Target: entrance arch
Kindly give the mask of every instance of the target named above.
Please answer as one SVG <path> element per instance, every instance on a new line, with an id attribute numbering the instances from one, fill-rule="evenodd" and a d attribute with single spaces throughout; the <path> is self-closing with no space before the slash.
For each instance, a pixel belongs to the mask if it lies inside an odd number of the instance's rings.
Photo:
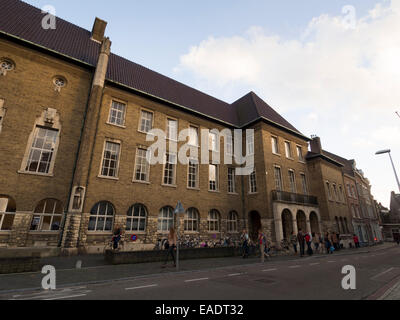
<path id="1" fill-rule="evenodd" d="M 319 226 L 319 222 L 317 214 L 315 212 L 311 212 L 310 217 L 311 232 L 314 233 L 321 233 L 320 227 Z"/>
<path id="2" fill-rule="evenodd" d="M 297 213 L 297 220 L 298 230 L 300 230 L 300 229 L 304 232 L 308 231 L 307 230 L 307 222 L 305 213 L 303 211 L 299 210 Z"/>
<path id="3" fill-rule="evenodd" d="M 283 238 L 287 240 L 287 242 L 290 238 L 290 236 L 293 231 L 293 217 L 291 211 L 287 209 L 284 209 L 282 213 L 282 220 L 283 234 Z"/>
<path id="4" fill-rule="evenodd" d="M 256 211 L 251 211 L 249 214 L 249 236 L 253 241 L 257 242 L 258 237 L 258 233 L 261 228 L 262 230 L 262 226 L 260 214 Z"/>

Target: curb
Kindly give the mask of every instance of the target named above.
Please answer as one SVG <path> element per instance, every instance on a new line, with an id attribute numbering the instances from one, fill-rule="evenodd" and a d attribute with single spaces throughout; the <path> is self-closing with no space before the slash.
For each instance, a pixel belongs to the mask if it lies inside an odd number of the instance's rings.
<path id="1" fill-rule="evenodd" d="M 383 287 L 379 289 L 374 293 L 366 298 L 365 300 L 384 300 L 389 294 L 393 292 L 393 290 L 400 286 L 400 276 L 398 276 L 390 282 Z"/>

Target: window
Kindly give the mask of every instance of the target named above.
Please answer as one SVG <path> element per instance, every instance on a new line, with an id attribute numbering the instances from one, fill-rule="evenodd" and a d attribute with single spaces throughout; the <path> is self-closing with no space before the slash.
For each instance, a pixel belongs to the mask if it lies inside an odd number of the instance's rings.
<path id="1" fill-rule="evenodd" d="M 228 193 L 234 193 L 236 192 L 235 179 L 235 172 L 236 174 L 235 168 L 228 168 Z"/>
<path id="2" fill-rule="evenodd" d="M 0 196 L 0 231 L 11 231 L 14 220 L 16 209 L 16 205 L 14 200 L 6 196 Z"/>
<path id="3" fill-rule="evenodd" d="M 307 195 L 308 194 L 308 190 L 307 185 L 306 175 L 303 173 L 304 174 L 300 174 L 302 186 L 302 190 L 304 195 Z"/>
<path id="4" fill-rule="evenodd" d="M 149 154 L 149 151 L 145 149 L 138 148 L 136 154 L 135 174 L 134 179 L 135 181 L 148 182 L 149 180 L 149 170 L 150 168 L 149 163 L 147 158 Z"/>
<path id="5" fill-rule="evenodd" d="M 254 171 L 250 174 L 249 179 L 250 189 L 250 193 L 257 193 L 257 188 L 256 175 L 256 171 Z"/>
<path id="6" fill-rule="evenodd" d="M 345 202 L 344 201 L 343 189 L 342 186 L 339 186 L 339 198 L 341 202 Z"/>
<path id="7" fill-rule="evenodd" d="M 213 164 L 209 165 L 209 190 L 212 191 L 218 191 L 219 186 L 218 185 L 218 166 L 216 165 L 211 165 Z"/>
<path id="8" fill-rule="evenodd" d="M 353 198 L 357 198 L 354 186 L 351 186 L 351 195 Z"/>
<path id="9" fill-rule="evenodd" d="M 279 150 L 278 139 L 277 137 L 271 137 L 272 148 L 272 152 L 276 154 L 279 154 Z"/>
<path id="10" fill-rule="evenodd" d="M 7 73 L 8 72 L 14 70 L 15 66 L 15 65 L 11 60 L 3 58 L 3 59 L 0 60 L 0 75 L 4 75 L 4 77 Z"/>
<path id="11" fill-rule="evenodd" d="M 296 193 L 295 175 L 295 174 L 293 170 L 290 170 L 288 171 L 289 177 L 290 190 L 292 193 Z"/>
<path id="12" fill-rule="evenodd" d="M 229 155 L 233 155 L 234 151 L 234 144 L 232 135 L 226 135 L 225 139 L 226 145 L 226 154 Z"/>
<path id="13" fill-rule="evenodd" d="M 115 213 L 114 207 L 111 203 L 106 201 L 103 201 L 98 203 L 92 208 L 90 217 L 89 222 L 88 231 L 94 231 L 107 232 L 112 231 L 114 216 L 114 211 Z"/>
<path id="14" fill-rule="evenodd" d="M 164 207 L 160 210 L 159 214 L 158 223 L 158 231 L 161 232 L 167 232 L 171 229 L 170 228 L 174 226 L 174 215 L 173 211 L 175 211 L 170 207 Z"/>
<path id="15" fill-rule="evenodd" d="M 126 108 L 126 105 L 123 103 L 115 101 L 112 101 L 111 107 L 110 110 L 109 118 L 108 122 L 111 124 L 122 126 L 124 125 Z"/>
<path id="16" fill-rule="evenodd" d="M 219 232 L 220 228 L 220 215 L 218 211 L 214 209 L 213 209 L 209 212 L 207 221 L 208 225 L 208 231 L 211 232 Z"/>
<path id="17" fill-rule="evenodd" d="M 198 160 L 192 159 L 189 160 L 188 177 L 188 188 L 192 188 L 195 189 L 199 187 L 198 178 L 199 177 L 198 173 L 199 171 L 199 167 Z"/>
<path id="18" fill-rule="evenodd" d="M 286 157 L 288 158 L 292 158 L 292 152 L 290 142 L 285 141 L 285 147 Z"/>
<path id="19" fill-rule="evenodd" d="M 153 121 L 153 113 L 148 111 L 142 110 L 141 113 L 140 127 L 139 131 L 144 133 L 148 133 L 151 129 L 152 131 Z"/>
<path id="20" fill-rule="evenodd" d="M 127 218 L 126 231 L 131 232 L 144 232 L 146 228 L 146 225 L 147 211 L 144 205 L 140 204 L 135 204 L 129 208 L 127 215 Z"/>
<path id="21" fill-rule="evenodd" d="M 35 231 L 56 231 L 60 230 L 61 223 L 63 210 L 62 204 L 60 201 L 53 199 L 46 199 L 39 202 L 34 211 L 33 220 L 32 218 L 31 226 L 30 230 Z"/>
<path id="22" fill-rule="evenodd" d="M 334 194 L 335 199 L 334 200 L 338 201 L 339 200 L 337 190 L 336 184 L 333 184 L 333 188 Z"/>
<path id="23" fill-rule="evenodd" d="M 179 140 L 178 139 L 178 121 L 173 119 L 168 118 L 167 121 L 167 139 L 175 141 Z"/>
<path id="24" fill-rule="evenodd" d="M 332 198 L 330 186 L 330 183 L 328 182 L 326 182 L 326 186 L 328 194 L 328 197 L 331 201 Z"/>
<path id="25" fill-rule="evenodd" d="M 164 173 L 163 184 L 166 185 L 175 185 L 176 164 L 177 163 L 176 154 L 166 153 L 165 156 Z"/>
<path id="26" fill-rule="evenodd" d="M 238 214 L 234 211 L 230 211 L 228 215 L 227 227 L 227 231 L 232 233 L 234 232 L 238 232 Z"/>
<path id="27" fill-rule="evenodd" d="M 34 134 L 33 142 L 30 149 L 29 154 L 28 160 L 24 171 L 30 172 L 48 174 L 54 157 L 54 153 L 56 146 L 58 131 L 44 128 L 40 127 L 36 127 Z"/>
<path id="28" fill-rule="evenodd" d="M 352 196 L 351 189 L 349 184 L 347 184 L 347 192 L 349 197 L 351 197 Z"/>
<path id="29" fill-rule="evenodd" d="M 215 133 L 210 132 L 209 135 L 209 150 L 211 151 L 218 152 L 218 135 Z"/>
<path id="30" fill-rule="evenodd" d="M 106 177 L 112 177 L 116 178 L 118 175 L 119 156 L 120 150 L 120 145 L 119 143 L 115 143 L 108 141 L 106 141 L 104 148 L 102 165 L 101 172 L 101 176 Z"/>
<path id="31" fill-rule="evenodd" d="M 274 175 L 276 187 L 276 190 L 281 191 L 283 190 L 282 182 L 281 171 L 280 167 L 274 167 Z"/>
<path id="32" fill-rule="evenodd" d="M 304 158 L 303 154 L 302 147 L 298 146 L 296 147 L 297 151 L 298 160 L 302 162 L 304 162 Z"/>
<path id="33" fill-rule="evenodd" d="M 184 223 L 184 231 L 194 232 L 198 232 L 200 230 L 198 229 L 199 223 L 199 213 L 197 209 L 193 208 L 189 208 L 186 212 Z"/>
<path id="34" fill-rule="evenodd" d="M 247 155 L 253 155 L 254 153 L 254 133 L 248 134 L 250 133 L 246 133 L 246 145 Z"/>
<path id="35" fill-rule="evenodd" d="M 189 141 L 188 143 L 189 145 L 198 147 L 199 146 L 198 129 L 198 128 L 194 126 L 190 126 L 189 129 Z"/>

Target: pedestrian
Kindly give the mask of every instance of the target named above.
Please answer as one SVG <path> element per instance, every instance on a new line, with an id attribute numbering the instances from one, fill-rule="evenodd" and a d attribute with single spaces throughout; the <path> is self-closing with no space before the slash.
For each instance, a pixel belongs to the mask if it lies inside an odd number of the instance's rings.
<path id="1" fill-rule="evenodd" d="M 112 238 L 113 248 L 114 250 L 118 250 L 119 244 L 122 238 L 122 230 L 119 228 L 117 228 L 114 232 L 114 234 Z"/>
<path id="2" fill-rule="evenodd" d="M 167 266 L 168 259 L 171 254 L 172 257 L 175 268 L 176 266 L 176 262 L 175 258 L 174 251 L 176 248 L 177 240 L 177 236 L 174 228 L 172 227 L 171 227 L 169 232 L 168 241 L 168 249 L 164 265 L 161 267 L 164 268 Z"/>
<path id="3" fill-rule="evenodd" d="M 299 231 L 297 235 L 297 239 L 299 243 L 300 253 L 300 257 L 302 257 L 304 256 L 305 246 L 305 240 L 304 235 L 301 228 L 300 230 L 299 228 Z"/>
<path id="4" fill-rule="evenodd" d="M 360 248 L 360 244 L 358 236 L 355 234 L 353 236 L 353 240 L 356 248 Z"/>
<path id="5" fill-rule="evenodd" d="M 325 239 L 324 237 L 325 243 L 326 253 L 329 254 L 334 253 L 331 250 L 332 244 L 330 239 L 332 238 L 330 236 L 328 231 L 325 235 Z"/>
<path id="6" fill-rule="evenodd" d="M 258 237 L 260 249 L 261 258 L 261 262 L 264 263 L 265 259 L 265 257 L 269 258 L 269 256 L 266 249 L 267 242 L 266 237 L 260 228 L 259 232 L 259 236 Z"/>
<path id="7" fill-rule="evenodd" d="M 246 229 L 244 229 L 241 236 L 242 246 L 242 253 L 243 259 L 248 258 L 249 252 L 249 236 Z"/>
<path id="8" fill-rule="evenodd" d="M 293 246 L 293 247 L 295 254 L 296 256 L 298 252 L 297 250 L 297 246 L 298 242 L 297 237 L 293 231 L 291 233 L 290 241 Z"/>
<path id="9" fill-rule="evenodd" d="M 318 253 L 320 244 L 320 241 L 319 236 L 318 236 L 314 233 L 312 233 L 312 237 L 313 237 L 312 241 L 314 245 L 315 251 L 317 253 Z"/>
<path id="10" fill-rule="evenodd" d="M 334 250 L 338 250 L 338 243 L 337 234 L 334 232 L 332 232 L 331 235 L 331 242 L 333 246 L 336 249 Z"/>
<path id="11" fill-rule="evenodd" d="M 312 237 L 310 233 L 308 231 L 305 235 L 305 241 L 307 245 L 307 253 L 310 257 L 313 253 L 313 251 L 311 246 L 312 242 Z"/>

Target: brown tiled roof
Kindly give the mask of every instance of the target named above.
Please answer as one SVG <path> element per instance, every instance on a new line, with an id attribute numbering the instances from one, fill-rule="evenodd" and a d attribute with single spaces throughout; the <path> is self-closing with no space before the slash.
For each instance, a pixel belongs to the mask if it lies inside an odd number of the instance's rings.
<path id="1" fill-rule="evenodd" d="M 283 127 L 307 139 L 302 134 L 283 118 L 266 103 L 252 92 L 232 104 L 224 102 L 199 91 L 114 54 L 111 54 L 106 79 L 110 81 L 129 88 L 166 101 L 186 109 L 226 123 L 236 127 L 240 127 L 253 121 L 263 118 L 278 126 Z M 0 33 L 7 34 L 21 39 L 92 66 L 96 65 L 100 46 L 98 42 L 91 40 L 91 32 L 57 17 L 55 30 L 44 30 L 41 23 L 44 16 L 39 9 L 18 0 L 0 0 Z"/>
<path id="2" fill-rule="evenodd" d="M 353 165 L 354 160 L 348 160 L 335 154 L 331 153 L 327 151 L 323 150 L 322 152 L 327 156 L 342 164 L 343 166 L 344 173 L 354 176 Z"/>

